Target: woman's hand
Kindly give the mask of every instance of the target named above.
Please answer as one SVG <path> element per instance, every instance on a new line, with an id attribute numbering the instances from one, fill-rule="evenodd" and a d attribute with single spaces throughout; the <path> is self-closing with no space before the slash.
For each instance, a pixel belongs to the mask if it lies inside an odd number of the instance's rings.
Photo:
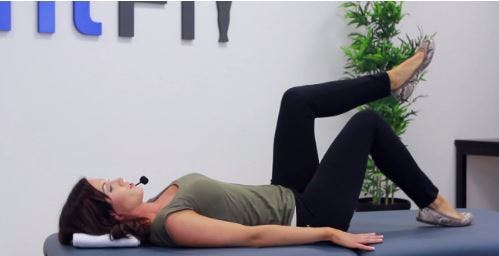
<path id="1" fill-rule="evenodd" d="M 371 251 L 375 250 L 374 246 L 368 246 L 364 244 L 383 243 L 383 235 L 376 235 L 376 233 L 370 233 L 354 234 L 346 232 L 339 230 L 335 230 L 330 237 L 330 241 L 334 243 L 348 248 L 355 249 L 359 249 Z"/>

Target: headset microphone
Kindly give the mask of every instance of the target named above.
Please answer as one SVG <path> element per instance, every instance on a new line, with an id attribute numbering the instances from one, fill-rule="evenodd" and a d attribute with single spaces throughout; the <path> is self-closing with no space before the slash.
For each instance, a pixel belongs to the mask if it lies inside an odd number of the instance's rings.
<path id="1" fill-rule="evenodd" d="M 136 186 L 142 183 L 142 184 L 146 185 L 148 182 L 148 178 L 144 176 L 142 176 L 141 175 L 140 180 L 137 184 L 135 184 Z"/>

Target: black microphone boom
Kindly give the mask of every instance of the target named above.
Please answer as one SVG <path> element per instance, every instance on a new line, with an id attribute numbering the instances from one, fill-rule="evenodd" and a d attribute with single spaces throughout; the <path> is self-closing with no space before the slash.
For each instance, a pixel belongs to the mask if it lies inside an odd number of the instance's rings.
<path id="1" fill-rule="evenodd" d="M 142 183 L 142 184 L 146 185 L 148 182 L 148 178 L 144 176 L 142 176 L 141 175 L 140 180 L 136 185 L 136 186 Z"/>

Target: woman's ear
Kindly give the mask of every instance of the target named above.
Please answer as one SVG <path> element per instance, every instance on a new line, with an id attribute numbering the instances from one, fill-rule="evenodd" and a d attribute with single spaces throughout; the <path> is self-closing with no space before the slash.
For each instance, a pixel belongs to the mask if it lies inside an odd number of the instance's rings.
<path id="1" fill-rule="evenodd" d="M 124 220 L 124 216 L 123 216 L 119 214 L 113 213 L 112 215 L 116 220 L 120 221 Z"/>

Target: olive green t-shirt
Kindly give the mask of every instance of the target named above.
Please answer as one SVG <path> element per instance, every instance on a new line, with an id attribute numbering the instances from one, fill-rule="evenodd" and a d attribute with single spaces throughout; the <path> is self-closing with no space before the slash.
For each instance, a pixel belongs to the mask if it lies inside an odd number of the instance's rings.
<path id="1" fill-rule="evenodd" d="M 190 173 L 172 182 L 170 185 L 175 184 L 179 187 L 172 201 L 159 212 L 152 223 L 150 240 L 154 245 L 176 247 L 178 246 L 169 235 L 165 227 L 165 220 L 168 215 L 175 212 L 186 209 L 191 209 L 204 216 L 250 226 L 267 224 L 290 225 L 295 208 L 295 201 L 293 192 L 288 188 L 278 185 L 246 185 L 224 182 L 212 179 L 199 173 Z M 153 201 L 157 199 L 159 195 L 158 196 L 148 201 Z"/>

